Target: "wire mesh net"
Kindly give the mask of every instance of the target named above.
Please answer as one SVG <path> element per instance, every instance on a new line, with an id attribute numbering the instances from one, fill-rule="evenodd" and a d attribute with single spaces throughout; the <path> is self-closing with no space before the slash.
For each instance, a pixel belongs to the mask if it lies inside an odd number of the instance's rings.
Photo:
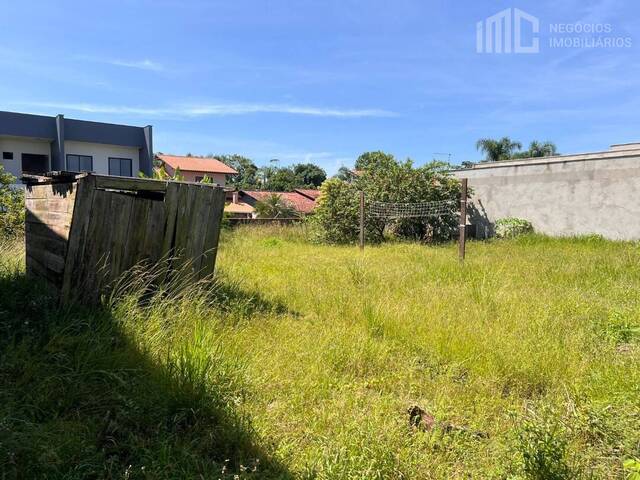
<path id="1" fill-rule="evenodd" d="M 458 202 L 451 200 L 445 200 L 443 201 L 415 202 L 410 203 L 390 202 L 382 202 L 374 201 L 369 203 L 368 208 L 368 213 L 371 217 L 389 219 L 416 218 L 421 218 L 436 217 L 457 214 L 458 206 Z"/>

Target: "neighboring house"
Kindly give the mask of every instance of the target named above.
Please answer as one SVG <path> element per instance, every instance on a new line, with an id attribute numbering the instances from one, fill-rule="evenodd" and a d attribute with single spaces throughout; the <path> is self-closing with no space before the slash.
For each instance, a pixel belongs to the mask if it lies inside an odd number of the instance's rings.
<path id="1" fill-rule="evenodd" d="M 153 163 L 152 126 L 139 127 L 71 119 L 67 119 L 63 115 L 47 116 L 0 111 L 0 164 L 10 173 L 19 178 L 24 174 L 40 174 L 50 171 L 90 171 L 101 174 L 135 177 L 139 171 L 151 176 Z"/>
<path id="2" fill-rule="evenodd" d="M 227 199 L 229 202 L 225 207 L 225 212 L 236 218 L 255 218 L 256 214 L 255 207 L 257 203 L 266 199 L 270 196 L 275 194 L 282 198 L 283 201 L 295 209 L 299 214 L 304 215 L 312 213 L 316 205 L 316 201 L 320 194 L 320 190 L 304 189 L 297 189 L 291 192 L 251 191 L 245 190 L 235 191 L 227 193 Z"/>
<path id="3" fill-rule="evenodd" d="M 256 214 L 254 206 L 244 201 L 240 201 L 240 192 L 236 190 L 237 191 L 227 192 L 227 203 L 225 206 L 224 211 L 232 218 L 241 218 L 246 219 L 255 218 Z"/>
<path id="4" fill-rule="evenodd" d="M 218 185 L 225 186 L 227 175 L 234 175 L 238 173 L 237 171 L 220 161 L 214 158 L 208 158 L 188 156 L 180 156 L 160 154 L 155 157 L 163 163 L 166 171 L 169 175 L 173 175 L 178 167 L 185 181 L 196 182 L 200 182 L 206 176 Z"/>

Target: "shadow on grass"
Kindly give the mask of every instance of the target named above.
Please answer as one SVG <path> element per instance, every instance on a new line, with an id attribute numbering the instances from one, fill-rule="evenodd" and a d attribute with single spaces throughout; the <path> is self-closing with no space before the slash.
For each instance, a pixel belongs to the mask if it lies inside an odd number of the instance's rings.
<path id="1" fill-rule="evenodd" d="M 109 310 L 100 307 L 60 309 L 42 286 L 25 277 L 23 272 L 0 272 L 0 478 L 235 478 L 293 478 L 286 468 L 271 457 L 269 447 L 258 443 L 249 418 L 239 414 L 236 406 L 243 389 L 232 375 L 215 369 L 210 376 L 206 369 L 190 369 L 189 360 L 201 367 L 200 359 L 187 356 L 161 362 L 128 336 Z M 261 311 L 281 311 L 282 305 L 273 305 L 232 285 L 218 290 L 216 302 L 246 302 L 246 313 Z"/>
<path id="2" fill-rule="evenodd" d="M 213 288 L 210 289 L 210 297 L 212 302 L 219 306 L 223 312 L 232 314 L 242 318 L 248 318 L 258 315 L 283 315 L 300 316 L 299 312 L 290 309 L 287 304 L 278 299 L 271 299 L 256 291 L 251 291 L 247 289 L 239 282 L 227 278 L 222 274 L 218 274 L 217 279 L 213 281 Z"/>

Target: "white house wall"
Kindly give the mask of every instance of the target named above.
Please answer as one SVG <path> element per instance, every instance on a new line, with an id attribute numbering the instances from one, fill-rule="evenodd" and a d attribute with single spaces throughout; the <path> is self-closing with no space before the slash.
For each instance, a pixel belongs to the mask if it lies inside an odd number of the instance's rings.
<path id="1" fill-rule="evenodd" d="M 65 141 L 65 155 L 88 155 L 93 157 L 93 172 L 100 174 L 108 174 L 109 162 L 108 161 L 109 157 L 126 158 L 132 159 L 132 175 L 136 177 L 140 168 L 139 157 L 139 148 L 131 147 L 72 141 Z M 65 169 L 66 167 L 66 157 L 65 159 Z"/>
<path id="2" fill-rule="evenodd" d="M 23 153 L 31 154 L 46 155 L 49 160 L 50 167 L 51 155 L 50 141 L 44 140 L 39 140 L 26 138 L 12 137 L 0 137 L 0 162 L 4 167 L 5 170 L 17 178 L 22 177 L 22 162 L 21 158 Z M 13 160 L 2 160 L 2 152 L 13 152 Z"/>

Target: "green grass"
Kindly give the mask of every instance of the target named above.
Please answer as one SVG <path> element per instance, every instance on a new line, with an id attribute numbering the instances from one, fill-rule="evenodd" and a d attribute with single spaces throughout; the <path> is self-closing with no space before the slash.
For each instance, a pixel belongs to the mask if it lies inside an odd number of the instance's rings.
<path id="1" fill-rule="evenodd" d="M 21 258 L 4 248 L 0 258 L 0 478 L 234 478 L 384 479 L 389 478 L 624 478 L 623 460 L 640 456 L 640 246 L 634 243 L 608 242 L 597 238 L 555 239 L 533 236 L 512 240 L 469 243 L 466 265 L 458 264 L 455 245 L 431 247 L 403 242 L 367 248 L 363 256 L 355 247 L 310 245 L 298 228 L 241 228 L 225 234 L 221 241 L 218 281 L 153 299 L 141 306 L 133 287 L 101 310 L 57 309 L 42 291 L 24 278 Z M 435 416 L 443 427 L 427 432 L 411 429 L 406 408 L 417 404 Z"/>

